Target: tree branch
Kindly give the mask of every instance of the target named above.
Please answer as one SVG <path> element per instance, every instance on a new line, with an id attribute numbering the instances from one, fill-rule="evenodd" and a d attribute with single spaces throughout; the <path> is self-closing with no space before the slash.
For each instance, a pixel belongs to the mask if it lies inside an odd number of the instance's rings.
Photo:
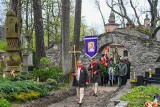
<path id="1" fill-rule="evenodd" d="M 156 28 L 152 34 L 152 38 L 155 38 L 156 37 L 156 33 L 160 30 L 160 26 L 156 27 Z"/>
<path id="2" fill-rule="evenodd" d="M 145 29 L 142 25 L 140 21 L 139 16 L 137 12 L 136 8 L 133 4 L 132 0 L 130 0 L 130 4 L 132 9 L 133 9 L 135 17 L 136 17 L 137 21 L 137 22 L 139 26 L 136 25 L 130 18 L 127 13 L 127 9 L 124 4 L 124 1 L 123 0 L 119 0 L 119 4 L 117 4 L 119 7 L 119 9 L 115 9 L 107 0 L 106 2 L 109 8 L 111 8 L 113 12 L 117 14 L 123 18 L 127 19 L 128 22 L 132 23 L 132 27 L 136 30 L 149 36 L 150 36 L 150 39 L 153 39 L 156 35 L 156 34 L 160 28 L 159 26 L 157 27 L 156 28 L 157 20 L 157 10 L 158 0 L 148 0 L 149 5 L 150 5 L 151 21 L 151 29 Z"/>
<path id="3" fill-rule="evenodd" d="M 135 25 L 129 17 L 128 18 L 126 11 L 125 14 L 121 13 L 120 13 L 117 11 L 111 6 L 110 6 L 108 2 L 106 2 L 109 8 L 111 8 L 113 12 L 114 12 L 120 16 L 125 18 L 134 25 L 132 26 L 136 26 Z M 125 8 L 124 5 L 123 8 Z M 123 0 L 121 0 L 121 1 L 122 1 Z"/>
<path id="4" fill-rule="evenodd" d="M 120 2 L 124 12 L 124 15 L 127 16 L 126 8 L 124 7 L 123 0 L 119 0 L 122 2 Z"/>
<path id="5" fill-rule="evenodd" d="M 101 15 L 103 22 L 104 26 L 105 24 L 105 20 L 103 16 L 102 12 L 100 8 L 99 1 L 97 0 L 95 0 L 95 3 Z"/>
<path id="6" fill-rule="evenodd" d="M 131 6 L 134 11 L 135 15 L 137 19 L 137 23 L 138 23 L 141 28 L 142 26 L 139 19 L 137 12 L 134 6 L 133 5 L 132 0 L 130 0 L 130 2 Z"/>

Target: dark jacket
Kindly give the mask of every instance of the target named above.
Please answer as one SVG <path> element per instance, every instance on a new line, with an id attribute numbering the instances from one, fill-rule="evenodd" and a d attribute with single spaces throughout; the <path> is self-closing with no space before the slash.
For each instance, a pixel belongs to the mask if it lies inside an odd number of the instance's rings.
<path id="1" fill-rule="evenodd" d="M 86 86 L 86 82 L 90 83 L 89 82 L 89 79 L 87 71 L 85 67 L 83 65 L 80 70 L 80 77 L 78 82 L 75 74 L 76 73 L 72 73 L 73 79 L 73 84 L 71 85 L 76 86 L 79 87 L 77 86 L 81 87 L 85 87 Z"/>
<path id="2" fill-rule="evenodd" d="M 125 76 L 127 73 L 127 65 L 125 64 L 118 64 L 117 68 L 118 66 L 118 75 L 121 76 Z"/>
<path id="3" fill-rule="evenodd" d="M 101 67 L 99 63 L 95 63 L 97 64 L 93 65 L 93 72 L 97 72 L 96 73 L 95 75 L 94 73 L 92 78 L 92 71 L 91 64 L 89 65 L 88 70 L 89 71 L 91 72 L 90 77 L 91 75 L 91 81 L 94 82 L 98 82 L 100 77 Z"/>

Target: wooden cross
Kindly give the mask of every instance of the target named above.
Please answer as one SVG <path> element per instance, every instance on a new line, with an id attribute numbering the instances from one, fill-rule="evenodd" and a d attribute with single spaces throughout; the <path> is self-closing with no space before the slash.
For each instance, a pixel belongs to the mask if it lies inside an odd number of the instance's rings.
<path id="1" fill-rule="evenodd" d="M 74 44 L 73 49 L 73 51 L 69 51 L 69 53 L 74 55 L 74 60 L 76 75 L 77 73 L 77 64 L 76 55 L 81 53 L 81 51 L 76 51 L 76 46 Z"/>

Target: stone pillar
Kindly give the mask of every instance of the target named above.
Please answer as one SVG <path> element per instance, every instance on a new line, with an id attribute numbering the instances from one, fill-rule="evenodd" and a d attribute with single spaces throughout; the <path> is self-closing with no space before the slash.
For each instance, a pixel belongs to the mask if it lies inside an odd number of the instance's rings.
<path id="1" fill-rule="evenodd" d="M 8 12 L 7 10 L 5 22 L 6 29 L 5 27 L 6 35 L 7 44 L 6 55 L 6 61 L 7 65 L 5 69 L 6 72 L 10 74 L 10 73 L 13 69 L 15 74 L 16 74 L 21 72 L 21 68 L 20 65 L 21 59 L 19 55 L 18 51 L 20 47 L 18 47 L 19 38 L 18 33 L 18 25 L 17 18 L 15 14 L 12 10 L 9 10 Z"/>
<path id="2" fill-rule="evenodd" d="M 28 72 L 28 68 L 29 66 L 33 66 L 33 61 L 32 52 L 30 48 L 30 42 L 31 36 L 27 33 L 25 36 L 26 41 L 25 44 L 25 51 L 23 57 L 23 72 Z"/>
<path id="3" fill-rule="evenodd" d="M 23 72 L 28 72 L 28 57 L 29 55 L 25 53 L 23 56 Z"/>
<path id="4" fill-rule="evenodd" d="M 3 73 L 3 70 L 5 66 L 5 63 L 2 56 L 0 54 L 0 74 Z"/>

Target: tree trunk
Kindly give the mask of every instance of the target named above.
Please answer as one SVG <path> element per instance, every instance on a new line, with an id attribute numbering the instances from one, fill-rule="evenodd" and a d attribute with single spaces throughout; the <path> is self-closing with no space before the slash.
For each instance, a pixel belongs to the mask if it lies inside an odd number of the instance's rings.
<path id="1" fill-rule="evenodd" d="M 61 19 L 62 27 L 62 34 L 61 32 L 62 36 L 62 65 L 63 75 L 65 75 L 69 72 L 70 68 L 70 64 L 71 66 L 70 61 L 71 63 L 70 58 L 70 54 L 69 56 L 68 52 L 70 48 L 69 39 L 70 33 L 70 29 L 69 25 L 70 21 L 70 0 L 61 0 L 62 2 L 62 15 Z"/>
<path id="2" fill-rule="evenodd" d="M 34 18 L 35 33 L 36 41 L 36 56 L 37 60 L 36 64 L 38 69 L 40 66 L 40 59 L 43 57 L 45 57 L 45 53 L 44 42 L 44 37 L 43 24 L 42 11 L 41 4 L 41 0 L 33 0 L 33 4 Z"/>
<path id="3" fill-rule="evenodd" d="M 81 8 L 82 0 L 76 0 L 75 14 L 74 30 L 74 42 L 73 42 L 76 47 L 76 50 L 79 50 L 80 34 L 81 22 Z M 73 64 L 75 64 L 74 60 L 75 60 L 73 56 L 72 61 L 72 67 L 76 66 Z M 78 56 L 77 54 L 76 59 L 78 59 L 79 55 Z"/>
<path id="4" fill-rule="evenodd" d="M 75 18 L 74 29 L 74 45 L 76 45 L 76 49 L 79 50 L 80 34 L 80 30 L 81 24 L 80 26 L 81 22 L 81 8 L 82 0 L 76 0 L 75 14 Z"/>
<path id="5" fill-rule="evenodd" d="M 46 6 L 47 12 L 47 17 L 46 15 L 47 23 L 47 30 L 48 42 L 48 49 L 50 46 L 50 24 L 49 26 L 50 22 L 50 18 L 49 15 L 50 17 L 49 10 L 49 4 L 47 0 L 47 8 Z"/>
<path id="6" fill-rule="evenodd" d="M 26 23 L 25 21 L 26 25 L 26 32 L 27 34 L 29 30 L 28 25 L 28 14 L 29 16 L 28 12 L 29 2 L 28 0 L 26 2 Z"/>

